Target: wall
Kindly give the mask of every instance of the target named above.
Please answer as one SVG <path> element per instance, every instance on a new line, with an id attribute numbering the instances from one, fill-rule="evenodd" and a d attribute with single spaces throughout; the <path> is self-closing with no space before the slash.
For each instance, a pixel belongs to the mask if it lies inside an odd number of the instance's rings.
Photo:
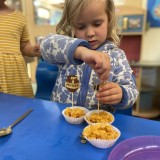
<path id="1" fill-rule="evenodd" d="M 160 47 L 159 43 L 160 39 L 160 36 L 157 35 L 160 35 L 160 27 L 158 28 L 151 28 L 145 33 L 142 47 L 142 55 L 141 59 L 145 61 L 154 61 L 159 62 L 160 65 Z M 142 0 L 144 1 L 143 4 L 143 8 L 147 8 L 147 0 Z"/>
<path id="2" fill-rule="evenodd" d="M 146 32 L 144 36 L 142 48 L 142 55 L 141 59 L 145 61 L 152 61 L 159 62 L 160 65 L 160 44 L 159 46 L 160 38 L 160 29 L 150 28 L 152 29 L 148 29 L 150 30 Z"/>
<path id="3" fill-rule="evenodd" d="M 21 0 L 23 5 L 23 10 L 25 15 L 27 19 L 30 36 L 30 39 L 32 44 L 35 44 L 35 40 L 37 36 L 44 36 L 50 33 L 56 32 L 55 31 L 55 27 L 53 26 L 44 26 L 46 27 L 42 26 L 36 25 L 34 19 L 34 13 L 33 0 Z M 38 59 L 36 58 L 34 58 L 34 61 L 30 63 L 28 67 L 29 69 L 29 74 L 31 78 L 31 80 L 34 84 L 36 81 L 36 70 L 38 62 Z"/>
<path id="4" fill-rule="evenodd" d="M 137 7 L 141 7 L 143 5 L 143 1 L 145 0 L 134 0 L 136 1 L 132 0 L 123 0 L 125 5 L 129 5 Z"/>
<path id="5" fill-rule="evenodd" d="M 143 37 L 142 45 L 141 56 L 141 60 L 144 61 L 152 61 L 159 62 L 160 65 L 160 46 L 159 44 L 160 40 L 160 36 L 157 35 L 160 35 L 160 27 L 158 28 L 151 28 L 147 31 L 146 32 Z M 133 0 L 124 0 L 127 5 L 130 5 L 138 7 L 143 7 L 141 8 L 147 9 L 147 0 L 131 1 Z"/>

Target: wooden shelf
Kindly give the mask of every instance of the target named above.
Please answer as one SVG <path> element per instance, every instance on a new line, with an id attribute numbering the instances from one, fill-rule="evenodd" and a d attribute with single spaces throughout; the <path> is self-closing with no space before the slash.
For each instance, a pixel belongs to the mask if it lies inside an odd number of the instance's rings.
<path id="1" fill-rule="evenodd" d="M 160 116 L 160 108 L 153 108 L 149 110 L 144 111 L 146 110 L 142 111 L 138 112 L 140 111 L 137 112 L 137 111 L 133 109 L 132 114 L 134 116 L 138 116 L 138 117 L 150 119 L 155 118 L 159 116 Z"/>
<path id="2" fill-rule="evenodd" d="M 129 64 L 133 67 L 147 67 L 145 68 L 154 67 L 160 67 L 160 62 L 158 61 L 141 61 L 137 62 L 133 62 Z"/>
<path id="3" fill-rule="evenodd" d="M 155 87 L 149 86 L 142 86 L 141 88 L 141 92 L 153 92 L 155 89 Z"/>
<path id="4" fill-rule="evenodd" d="M 116 15 L 120 16 L 120 15 L 124 16 L 123 15 L 127 16 L 125 15 L 142 15 L 146 14 L 146 10 L 139 7 L 135 7 L 127 5 L 116 5 L 115 9 L 116 7 Z"/>

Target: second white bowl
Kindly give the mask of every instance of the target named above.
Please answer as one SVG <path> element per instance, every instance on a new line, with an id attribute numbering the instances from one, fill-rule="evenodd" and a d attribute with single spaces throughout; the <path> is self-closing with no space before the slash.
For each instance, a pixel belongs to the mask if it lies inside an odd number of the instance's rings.
<path id="1" fill-rule="evenodd" d="M 62 112 L 62 114 L 67 122 L 73 124 L 79 124 L 83 122 L 84 121 L 84 117 L 86 113 L 87 114 L 89 110 L 83 107 L 79 106 L 72 106 L 74 107 L 69 107 L 65 108 Z M 85 114 L 82 116 L 77 118 L 71 117 L 66 115 L 65 112 L 67 108 L 74 109 L 78 108 L 83 110 Z"/>
<path id="2" fill-rule="evenodd" d="M 84 117 L 85 121 L 89 124 L 96 123 L 107 123 L 112 124 L 113 123 L 115 119 L 113 115 L 112 113 L 111 115 L 111 113 L 104 110 L 92 110 L 88 112 Z M 101 115 L 100 113 L 99 115 L 97 114 L 102 112 L 104 112 L 106 115 L 106 119 L 102 119 L 104 118 L 101 119 Z M 95 116 L 93 120 L 94 121 L 90 121 L 89 119 L 92 114 L 96 114 L 97 116 L 98 117 Z"/>

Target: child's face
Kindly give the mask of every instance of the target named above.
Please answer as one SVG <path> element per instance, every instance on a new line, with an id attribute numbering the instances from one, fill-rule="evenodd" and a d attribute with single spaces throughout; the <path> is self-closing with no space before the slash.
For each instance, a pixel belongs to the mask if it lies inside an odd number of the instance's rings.
<path id="1" fill-rule="evenodd" d="M 108 18 L 105 11 L 105 1 L 103 0 L 97 0 L 99 1 L 94 1 L 87 5 L 74 22 L 75 32 L 75 37 L 82 39 L 84 39 L 90 43 L 91 49 L 95 49 L 97 48 L 104 43 L 107 37 L 108 19 Z"/>

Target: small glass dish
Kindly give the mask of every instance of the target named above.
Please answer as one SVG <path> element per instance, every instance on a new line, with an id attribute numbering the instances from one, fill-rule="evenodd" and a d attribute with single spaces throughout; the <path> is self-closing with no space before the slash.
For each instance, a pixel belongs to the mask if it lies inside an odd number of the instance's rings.
<path id="1" fill-rule="evenodd" d="M 69 107 L 65 108 L 62 112 L 62 114 L 67 122 L 73 124 L 79 124 L 83 122 L 84 121 L 84 117 L 86 113 L 87 114 L 89 110 L 83 107 L 79 106 L 72 106 L 74 107 Z"/>

